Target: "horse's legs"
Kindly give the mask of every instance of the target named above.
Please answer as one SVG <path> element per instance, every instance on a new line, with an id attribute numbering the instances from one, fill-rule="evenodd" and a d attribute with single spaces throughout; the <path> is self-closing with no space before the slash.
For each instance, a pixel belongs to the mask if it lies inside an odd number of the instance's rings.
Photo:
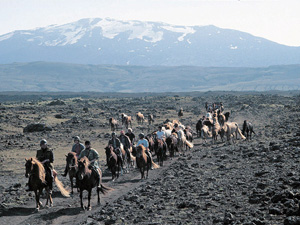
<path id="1" fill-rule="evenodd" d="M 80 196 L 81 204 L 81 208 L 84 209 L 83 202 L 83 189 L 80 189 Z"/>
<path id="2" fill-rule="evenodd" d="M 147 172 L 146 179 L 148 179 L 148 172 L 150 168 L 148 168 L 152 166 L 149 166 L 149 163 L 147 163 Z"/>
<path id="3" fill-rule="evenodd" d="M 89 191 L 88 189 L 88 204 L 87 209 L 90 210 L 91 210 L 90 202 L 91 196 L 91 190 L 92 192 L 91 188 Z M 97 189 L 98 194 L 99 192 L 98 187 Z M 98 195 L 98 197 L 99 197 L 99 196 Z"/>
<path id="4" fill-rule="evenodd" d="M 100 189 L 97 188 L 97 195 L 98 205 L 100 205 Z"/>
<path id="5" fill-rule="evenodd" d="M 40 211 L 39 210 L 40 202 L 39 204 L 40 192 L 39 194 L 38 190 L 33 191 L 35 192 L 36 204 L 36 211 Z"/>
<path id="6" fill-rule="evenodd" d="M 73 191 L 73 177 L 70 176 L 71 188 L 71 194 L 75 193 Z"/>

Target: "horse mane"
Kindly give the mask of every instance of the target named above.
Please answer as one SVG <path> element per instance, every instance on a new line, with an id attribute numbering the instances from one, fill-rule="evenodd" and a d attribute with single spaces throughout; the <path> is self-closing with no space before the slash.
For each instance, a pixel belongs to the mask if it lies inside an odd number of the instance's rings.
<path id="1" fill-rule="evenodd" d="M 34 163 L 37 167 L 38 169 L 38 173 L 39 179 L 43 182 L 41 183 L 45 183 L 45 170 L 43 164 L 35 158 L 30 158 L 31 161 L 34 166 Z"/>
<path id="2" fill-rule="evenodd" d="M 141 144 L 136 148 L 140 148 L 139 147 L 141 148 L 143 153 L 145 153 L 146 148 Z"/>
<path id="3" fill-rule="evenodd" d="M 80 162 L 84 163 L 83 162 L 85 161 L 84 165 L 85 163 L 85 165 L 89 165 L 90 161 L 89 160 L 85 155 L 84 157 L 80 159 Z"/>

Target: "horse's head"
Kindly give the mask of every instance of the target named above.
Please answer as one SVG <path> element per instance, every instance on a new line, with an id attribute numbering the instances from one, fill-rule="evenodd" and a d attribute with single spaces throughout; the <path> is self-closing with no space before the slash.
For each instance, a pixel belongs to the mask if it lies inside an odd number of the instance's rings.
<path id="1" fill-rule="evenodd" d="M 113 149 L 112 145 L 109 145 L 105 147 L 105 151 L 107 157 L 108 156 L 112 153 L 111 152 Z"/>
<path id="2" fill-rule="evenodd" d="M 70 167 L 77 165 L 77 158 L 76 153 L 72 152 L 69 152 L 67 156 L 66 154 L 66 161 L 68 166 L 69 164 L 69 168 Z"/>
<path id="3" fill-rule="evenodd" d="M 140 146 L 137 146 L 136 150 L 137 154 L 136 152 L 136 157 L 138 158 L 142 156 L 145 149 L 146 148 L 142 145 L 138 145 Z"/>
<path id="4" fill-rule="evenodd" d="M 83 180 L 86 174 L 86 171 L 89 164 L 89 161 L 87 157 L 84 157 L 78 161 L 78 170 L 77 175 L 79 180 Z"/>
<path id="5" fill-rule="evenodd" d="M 34 163 L 33 158 L 27 159 L 25 158 L 26 163 L 25 164 L 25 177 L 28 177 L 33 169 L 33 167 Z"/>

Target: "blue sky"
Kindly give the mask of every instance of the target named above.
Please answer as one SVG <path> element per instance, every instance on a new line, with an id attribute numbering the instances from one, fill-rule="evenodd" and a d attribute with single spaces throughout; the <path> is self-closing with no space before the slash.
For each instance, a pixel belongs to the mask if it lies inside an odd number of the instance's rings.
<path id="1" fill-rule="evenodd" d="M 156 21 L 179 25 L 214 25 L 223 28 L 227 28 L 239 30 L 283 44 L 293 46 L 300 46 L 300 0 L 0 0 L 0 35 L 16 30 L 33 29 L 37 27 L 42 27 L 53 24 L 62 24 L 75 21 L 84 18 L 104 18 L 108 17 L 123 20 L 131 20 Z"/>

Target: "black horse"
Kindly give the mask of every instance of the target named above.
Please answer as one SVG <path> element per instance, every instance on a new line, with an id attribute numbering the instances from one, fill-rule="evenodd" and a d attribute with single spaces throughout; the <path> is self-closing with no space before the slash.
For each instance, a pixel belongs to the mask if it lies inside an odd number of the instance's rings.
<path id="1" fill-rule="evenodd" d="M 249 136 L 250 137 L 250 141 L 251 139 L 252 133 L 256 134 L 253 129 L 253 125 L 249 122 L 246 120 L 244 120 L 242 132 L 243 135 L 246 136 L 247 140 Z"/>
<path id="2" fill-rule="evenodd" d="M 201 135 L 201 131 L 203 124 L 203 118 L 199 119 L 196 125 L 197 138 L 198 137 L 202 136 Z"/>

